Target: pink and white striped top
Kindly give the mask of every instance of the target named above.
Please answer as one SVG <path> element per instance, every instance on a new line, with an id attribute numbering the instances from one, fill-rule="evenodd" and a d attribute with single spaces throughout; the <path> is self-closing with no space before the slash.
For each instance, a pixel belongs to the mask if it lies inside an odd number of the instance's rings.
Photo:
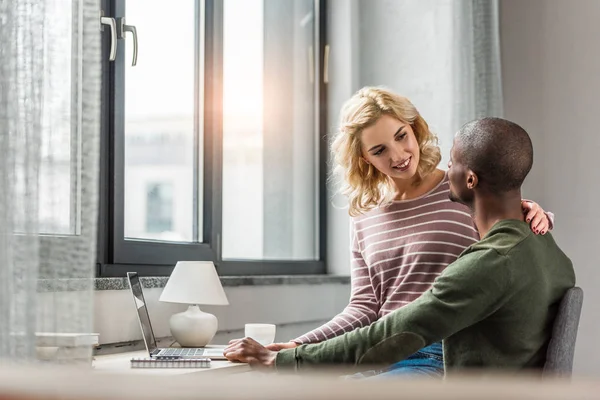
<path id="1" fill-rule="evenodd" d="M 349 305 L 329 322 L 294 340 L 298 344 L 319 342 L 367 325 L 416 299 L 430 288 L 435 278 L 451 263 L 456 260 L 464 249 L 478 240 L 479 236 L 470 213 L 467 207 L 449 200 L 449 185 L 447 175 L 438 186 L 420 198 L 395 202 L 384 208 L 375 209 L 352 219 L 351 262 L 351 296 Z"/>

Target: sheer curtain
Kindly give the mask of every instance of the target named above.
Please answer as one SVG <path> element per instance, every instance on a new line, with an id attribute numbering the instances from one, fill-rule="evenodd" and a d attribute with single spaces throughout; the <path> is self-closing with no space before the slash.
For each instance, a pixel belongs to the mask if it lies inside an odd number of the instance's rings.
<path id="1" fill-rule="evenodd" d="M 100 98 L 100 53 L 99 0 L 5 0 L 0 2 L 0 310 L 0 359 L 32 361 L 41 357 L 55 359 L 56 355 L 41 352 L 53 347 L 36 348 L 36 332 L 84 333 L 93 331 L 93 280 L 96 244 Z M 91 358 L 91 347 L 70 356 L 63 353 L 59 358 L 85 360 Z"/>
<path id="2" fill-rule="evenodd" d="M 461 125 L 472 119 L 487 116 L 502 116 L 503 108 L 499 32 L 499 13 L 497 0 L 459 0 L 454 5 L 453 12 L 455 16 L 453 20 L 454 29 L 452 34 L 455 38 L 453 48 L 456 54 L 453 58 L 454 84 L 454 100 L 453 115 L 456 121 L 454 125 Z"/>

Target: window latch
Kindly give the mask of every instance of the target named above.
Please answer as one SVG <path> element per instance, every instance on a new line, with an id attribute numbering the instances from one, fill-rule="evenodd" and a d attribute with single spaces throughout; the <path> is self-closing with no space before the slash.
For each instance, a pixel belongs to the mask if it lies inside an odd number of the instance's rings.
<path id="1" fill-rule="evenodd" d="M 110 28 L 110 38 L 111 36 L 110 46 L 109 61 L 114 61 L 116 58 L 117 44 L 116 39 L 117 41 L 116 23 L 115 19 L 111 17 L 103 17 L 104 13 L 102 10 L 101 13 L 100 22 L 101 26 L 100 28 L 102 32 L 104 29 L 104 24 Z"/>
<path id="2" fill-rule="evenodd" d="M 138 39 L 136 27 L 133 25 L 127 25 L 125 22 L 125 18 L 118 18 L 119 24 L 119 39 L 126 39 L 125 32 L 131 32 L 133 39 L 133 47 L 132 66 L 136 66 L 137 62 L 138 54 Z"/>

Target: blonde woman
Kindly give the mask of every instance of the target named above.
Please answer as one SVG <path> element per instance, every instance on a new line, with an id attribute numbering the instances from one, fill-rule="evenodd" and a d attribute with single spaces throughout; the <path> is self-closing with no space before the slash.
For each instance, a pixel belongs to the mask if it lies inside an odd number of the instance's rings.
<path id="1" fill-rule="evenodd" d="M 348 197 L 350 214 L 352 218 L 351 263 L 351 297 L 349 305 L 329 322 L 288 343 L 273 344 L 267 348 L 275 351 L 304 344 L 320 342 L 367 325 L 416 299 L 430 288 L 435 278 L 469 246 L 480 239 L 467 206 L 450 201 L 447 173 L 437 168 L 441 158 L 437 139 L 417 110 L 409 100 L 384 89 L 366 87 L 357 92 L 342 108 L 339 131 L 331 147 L 336 164 L 335 171 L 343 180 L 342 192 Z M 390 367 L 386 374 L 422 374 L 432 376 L 444 376 L 443 359 L 441 343 L 436 343 L 421 350 L 409 358 Z M 523 209 L 534 233 L 545 234 L 551 225 L 550 217 L 535 202 L 523 201 Z"/>

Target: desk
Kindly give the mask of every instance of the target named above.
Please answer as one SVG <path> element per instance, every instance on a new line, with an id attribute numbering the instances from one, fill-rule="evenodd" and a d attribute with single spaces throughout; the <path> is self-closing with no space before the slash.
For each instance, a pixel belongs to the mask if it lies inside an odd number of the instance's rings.
<path id="1" fill-rule="evenodd" d="M 252 370 L 248 364 L 234 363 L 224 360 L 212 360 L 210 368 L 160 368 L 152 369 L 130 368 L 130 362 L 131 358 L 141 358 L 148 357 L 148 351 L 137 351 L 106 355 L 98 356 L 94 356 L 93 365 L 95 371 L 111 373 L 122 373 L 152 375 L 172 375 L 195 374 L 202 373 L 202 376 L 220 376 L 250 372 Z"/>

